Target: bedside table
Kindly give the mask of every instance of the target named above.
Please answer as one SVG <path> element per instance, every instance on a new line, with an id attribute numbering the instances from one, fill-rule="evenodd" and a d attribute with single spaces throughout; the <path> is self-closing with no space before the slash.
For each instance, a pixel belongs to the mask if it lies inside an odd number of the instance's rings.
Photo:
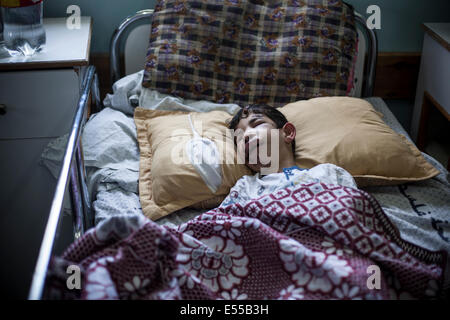
<path id="1" fill-rule="evenodd" d="M 0 57 L 0 105 L 4 106 L 0 112 L 0 251 L 2 264 L 1 280 L 10 297 L 26 299 L 47 221 L 56 185 L 56 181 L 47 168 L 39 164 L 41 154 L 50 141 L 69 132 L 80 96 L 81 80 L 89 63 L 90 44 L 92 29 L 92 18 L 82 16 L 80 29 L 70 30 L 66 27 L 66 18 L 52 18 L 44 19 L 47 41 L 46 46 L 43 51 L 31 57 Z M 71 217 L 65 217 L 62 223 L 67 219 L 67 223 L 72 224 Z"/>
<path id="2" fill-rule="evenodd" d="M 411 135 L 413 139 L 416 139 L 419 149 L 428 153 L 436 158 L 440 157 L 443 163 L 450 171 L 450 23 L 426 23 L 422 25 L 425 31 L 422 57 L 417 88 L 411 128 Z M 440 141 L 432 140 L 432 134 L 440 137 Z M 440 150 L 434 155 L 435 150 Z"/>

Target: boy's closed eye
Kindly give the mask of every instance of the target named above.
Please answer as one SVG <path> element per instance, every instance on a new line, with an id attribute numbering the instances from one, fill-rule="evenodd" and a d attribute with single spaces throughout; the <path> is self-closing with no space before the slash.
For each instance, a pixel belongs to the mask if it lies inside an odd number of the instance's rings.
<path id="1" fill-rule="evenodd" d="M 254 117 L 250 119 L 248 123 L 250 127 L 254 128 L 255 127 L 261 124 L 266 122 L 262 116 L 254 116 Z"/>
<path id="2" fill-rule="evenodd" d="M 250 127 L 254 127 L 264 122 L 259 118 L 253 118 L 251 119 L 250 119 L 249 123 Z"/>

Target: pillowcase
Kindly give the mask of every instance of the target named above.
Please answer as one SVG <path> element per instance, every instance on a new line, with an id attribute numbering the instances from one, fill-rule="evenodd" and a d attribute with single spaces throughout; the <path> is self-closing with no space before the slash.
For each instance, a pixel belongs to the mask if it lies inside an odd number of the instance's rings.
<path id="1" fill-rule="evenodd" d="M 370 103 L 362 99 L 346 97 L 321 97 L 289 104 L 279 109 L 296 128 L 296 162 L 299 167 L 309 168 L 322 163 L 332 163 L 345 169 L 352 174 L 359 187 L 379 185 L 392 185 L 428 179 L 439 174 L 439 170 L 426 161 L 419 150 L 405 136 L 398 134 L 386 125 Z"/>
<path id="2" fill-rule="evenodd" d="M 277 1 L 251 0 L 211 0 L 205 1 L 183 0 L 159 0 L 152 18 L 152 25 L 143 81 L 143 86 L 160 92 L 191 99 L 213 101 L 219 103 L 235 103 L 241 106 L 262 102 L 278 108 L 290 102 L 319 96 L 348 96 L 353 85 L 352 78 L 357 47 L 357 32 L 352 8 L 340 0 L 283 0 Z"/>
<path id="3" fill-rule="evenodd" d="M 136 124 L 140 153 L 140 166 L 139 187 L 140 201 L 144 213 L 149 219 L 156 220 L 174 211 L 187 207 L 208 208 L 218 206 L 240 177 L 253 173 L 243 164 L 237 164 L 237 158 L 233 138 L 227 131 L 226 120 L 230 119 L 230 115 L 223 111 L 214 111 L 205 113 L 151 110 L 136 108 L 134 118 Z M 209 143 L 208 148 L 203 149 L 205 156 L 209 156 L 212 150 L 216 150 L 219 157 L 218 176 L 210 167 L 199 171 L 194 159 L 189 158 L 190 151 L 195 150 L 196 143 Z M 202 172 L 207 172 L 207 177 L 202 177 Z M 201 154 L 197 148 L 195 154 Z M 193 146 L 193 150 L 188 148 Z"/>

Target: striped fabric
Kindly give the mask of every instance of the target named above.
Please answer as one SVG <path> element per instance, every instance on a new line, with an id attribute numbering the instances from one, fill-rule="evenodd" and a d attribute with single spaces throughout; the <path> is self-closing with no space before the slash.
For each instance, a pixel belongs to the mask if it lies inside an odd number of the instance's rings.
<path id="1" fill-rule="evenodd" d="M 235 103 L 243 106 L 262 102 L 278 108 L 290 102 L 321 96 L 344 96 L 351 90 L 351 81 L 356 53 L 357 35 L 352 8 L 339 0 L 166 0 L 159 0 L 156 6 L 152 26 L 143 82 L 143 86 L 176 96 L 198 100 L 207 100 L 219 103 Z"/>

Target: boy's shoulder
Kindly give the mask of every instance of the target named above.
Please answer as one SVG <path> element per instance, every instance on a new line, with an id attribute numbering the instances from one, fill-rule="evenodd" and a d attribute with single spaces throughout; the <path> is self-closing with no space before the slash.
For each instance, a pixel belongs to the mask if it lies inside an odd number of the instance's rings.
<path id="1" fill-rule="evenodd" d="M 259 178 L 260 174 L 261 173 L 256 173 L 252 175 L 245 175 L 238 179 L 237 183 L 248 183 L 255 180 Z"/>

